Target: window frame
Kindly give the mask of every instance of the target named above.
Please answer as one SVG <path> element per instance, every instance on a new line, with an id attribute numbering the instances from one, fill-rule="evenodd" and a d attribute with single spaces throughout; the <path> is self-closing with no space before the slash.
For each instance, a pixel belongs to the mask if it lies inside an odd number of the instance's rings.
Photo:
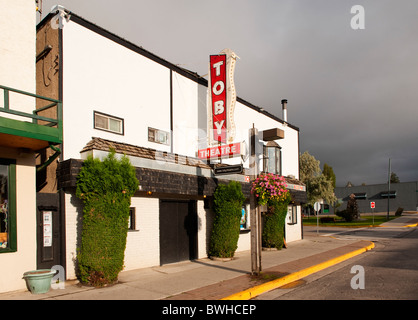
<path id="1" fill-rule="evenodd" d="M 121 135 L 124 135 L 124 119 L 122 118 L 111 115 L 97 111 L 93 111 L 93 125 L 94 129 Z M 96 126 L 96 115 L 98 115 L 100 116 L 108 119 L 108 125 L 109 129 L 104 128 Z M 110 129 L 110 119 L 120 121 L 121 127 L 121 131 L 115 131 Z"/>
<path id="2" fill-rule="evenodd" d="M 0 158 L 0 164 L 3 165 L 8 166 L 8 244 L 7 248 L 0 248 L 0 254 L 4 253 L 17 252 L 17 235 L 16 212 L 16 160 L 12 159 L 8 159 Z"/>
<path id="3" fill-rule="evenodd" d="M 271 173 L 282 176 L 282 156 L 281 147 L 276 143 L 272 144 L 268 143 L 268 144 L 263 146 L 263 171 L 268 173 Z M 270 172 L 269 169 L 269 164 L 270 159 L 269 154 L 269 148 L 275 149 L 274 150 L 275 163 L 274 164 L 275 170 L 274 172 Z"/>
<path id="4" fill-rule="evenodd" d="M 297 214 L 298 216 L 298 210 L 296 205 L 292 204 L 288 205 L 288 225 L 294 225 L 298 223 Z"/>
<path id="5" fill-rule="evenodd" d="M 130 207 L 129 214 L 129 222 L 128 231 L 139 231 L 136 227 L 136 208 L 134 207 Z"/>
<path id="6" fill-rule="evenodd" d="M 150 127 L 148 127 L 148 141 L 151 142 L 169 146 L 171 145 L 171 136 L 170 132 Z M 162 142 L 155 138 L 161 133 L 164 134 L 167 136 L 166 142 Z M 151 131 L 152 135 L 150 133 Z"/>

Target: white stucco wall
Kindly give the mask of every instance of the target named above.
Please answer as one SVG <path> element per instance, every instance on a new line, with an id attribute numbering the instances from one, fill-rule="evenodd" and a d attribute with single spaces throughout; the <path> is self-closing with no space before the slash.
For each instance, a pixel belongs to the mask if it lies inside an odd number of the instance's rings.
<path id="1" fill-rule="evenodd" d="M 65 73 L 63 86 L 64 92 L 64 159 L 81 157 L 79 152 L 94 135 L 111 140 L 170 152 L 171 146 L 148 142 L 148 127 L 154 128 L 170 132 L 170 70 L 165 67 L 70 20 L 63 28 L 64 67 Z M 206 131 L 207 127 L 207 87 L 173 71 L 172 76 L 173 110 L 173 153 L 195 157 L 197 150 L 207 147 Z M 235 108 L 236 142 L 245 142 L 249 146 L 249 129 L 254 125 L 260 131 L 278 127 L 285 131 L 285 139 L 276 141 L 282 148 L 283 175 L 293 175 L 298 179 L 298 131 L 238 102 Z M 124 135 L 107 132 L 93 128 L 93 110 L 124 119 Z M 223 163 L 233 164 L 242 162 L 239 158 L 225 159 Z M 243 166 L 249 167 L 248 159 Z M 260 171 L 262 168 L 262 161 L 260 161 Z"/>
<path id="2" fill-rule="evenodd" d="M 159 199 L 155 198 L 145 198 L 133 197 L 131 200 L 131 207 L 135 208 L 136 218 L 135 217 L 136 222 L 135 231 L 128 231 L 127 241 L 125 253 L 124 270 L 129 270 L 159 265 L 160 261 L 159 216 Z"/>
<path id="3" fill-rule="evenodd" d="M 80 157 L 80 151 L 92 137 L 96 136 L 115 141 L 154 148 L 164 151 L 170 151 L 170 146 L 148 142 L 148 127 L 170 132 L 170 74 L 169 69 L 146 58 L 70 20 L 63 28 L 63 41 L 64 75 L 63 88 L 64 106 L 63 117 L 65 122 L 64 127 L 64 159 Z M 94 129 L 93 124 L 93 110 L 124 119 L 125 134 L 121 135 Z"/>
<path id="4" fill-rule="evenodd" d="M 36 20 L 35 1 L 31 0 L 0 0 L 0 71 L 0 84 L 8 87 L 32 93 L 36 93 L 36 70 L 35 66 L 36 54 Z M 35 107 L 35 102 L 33 98 L 28 97 L 10 92 L 10 109 L 26 112 L 31 114 Z M 0 107 L 4 107 L 3 90 L 0 90 Z M 20 119 L 19 117 L 8 115 L 6 116 L 10 118 Z M 5 117 L 5 113 L 0 113 L 0 116 Z"/>
<path id="5" fill-rule="evenodd" d="M 299 204 L 297 207 L 296 205 L 297 215 L 297 223 L 293 224 L 290 224 L 291 220 L 291 218 L 289 212 L 288 213 L 286 217 L 285 228 L 285 234 L 286 242 L 290 242 L 300 240 L 302 239 L 302 232 L 301 223 L 302 225 L 301 207 Z"/>
<path id="6" fill-rule="evenodd" d="M 17 251 L 9 253 L 0 253 L 0 292 L 4 292 L 25 289 L 26 285 L 22 277 L 24 272 L 36 269 L 36 177 L 35 154 L 0 147 L 0 158 L 16 159 L 16 214 L 17 236 Z M 36 72 L 35 68 L 36 46 L 36 21 L 35 0 L 0 0 L 0 84 L 12 88 L 32 93 L 36 93 Z M 34 99 L 12 93 L 10 93 L 10 109 L 31 113 L 36 108 Z M 3 90 L 0 90 L 0 107 L 4 107 Z M 23 118 L 0 113 L 0 117 L 7 117 L 21 120 Z"/>

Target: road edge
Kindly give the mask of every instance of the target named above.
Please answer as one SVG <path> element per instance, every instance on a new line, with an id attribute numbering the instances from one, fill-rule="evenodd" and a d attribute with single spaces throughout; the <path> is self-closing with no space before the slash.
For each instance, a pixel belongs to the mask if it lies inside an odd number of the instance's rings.
<path id="1" fill-rule="evenodd" d="M 223 298 L 220 300 L 248 300 L 266 292 L 273 290 L 285 285 L 303 278 L 307 276 L 320 271 L 356 256 L 372 249 L 375 247 L 375 243 L 371 242 L 366 246 L 347 253 L 310 267 L 301 270 L 290 274 L 280 278 L 254 287 L 231 295 Z"/>

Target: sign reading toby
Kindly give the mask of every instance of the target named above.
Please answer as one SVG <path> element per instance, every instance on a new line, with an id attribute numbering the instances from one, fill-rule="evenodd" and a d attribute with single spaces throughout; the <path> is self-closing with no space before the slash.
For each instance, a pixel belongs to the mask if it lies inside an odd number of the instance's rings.
<path id="1" fill-rule="evenodd" d="M 235 137 L 234 110 L 235 109 L 236 95 L 234 83 L 234 78 L 235 62 L 237 57 L 233 51 L 229 49 L 224 49 L 220 54 L 210 56 L 209 70 L 208 97 L 208 141 L 209 145 L 232 143 Z"/>

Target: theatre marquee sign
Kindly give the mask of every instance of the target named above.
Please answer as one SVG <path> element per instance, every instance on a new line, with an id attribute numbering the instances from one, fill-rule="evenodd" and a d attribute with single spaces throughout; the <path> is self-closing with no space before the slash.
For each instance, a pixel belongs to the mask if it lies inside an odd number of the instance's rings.
<path id="1" fill-rule="evenodd" d="M 218 159 L 225 158 L 230 158 L 243 155 L 245 148 L 242 147 L 242 143 L 233 143 L 233 144 L 214 146 L 216 147 L 211 147 L 204 149 L 200 149 L 198 152 L 198 158 L 202 160 Z"/>
<path id="2" fill-rule="evenodd" d="M 224 49 L 220 54 L 210 56 L 209 71 L 208 94 L 208 143 L 210 146 L 224 144 L 229 144 L 233 143 L 235 136 L 235 131 L 234 114 L 236 99 L 236 93 L 234 83 L 234 74 L 236 58 L 238 58 L 232 50 L 228 49 Z"/>

